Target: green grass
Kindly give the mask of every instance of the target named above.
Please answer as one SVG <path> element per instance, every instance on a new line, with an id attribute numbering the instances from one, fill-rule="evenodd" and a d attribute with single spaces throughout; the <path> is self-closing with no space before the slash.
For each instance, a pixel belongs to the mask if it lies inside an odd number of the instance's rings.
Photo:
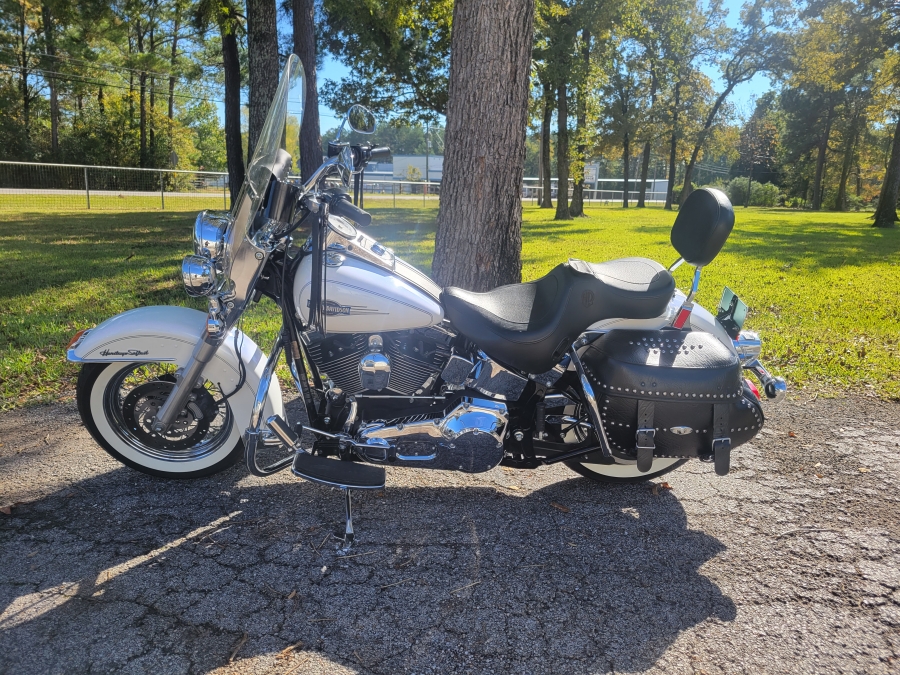
<path id="1" fill-rule="evenodd" d="M 873 230 L 864 214 L 809 213 L 775 209 L 737 209 L 737 226 L 721 255 L 704 272 L 699 299 L 707 308 L 715 306 L 724 284 L 732 288 L 752 307 L 746 326 L 763 333 L 765 362 L 794 384 L 832 395 L 865 388 L 885 398 L 900 398 L 900 230 Z M 192 213 L 142 211 L 102 213 L 92 211 L 42 212 L 34 208 L 26 213 L 0 212 L 0 407 L 70 397 L 78 369 L 64 361 L 63 350 L 72 334 L 119 312 L 141 305 L 178 304 L 203 308 L 203 303 L 188 299 L 178 281 L 181 257 L 190 251 Z M 589 217 L 566 222 L 552 221 L 552 212 L 524 206 L 523 269 L 525 280 L 540 276 L 570 256 L 595 261 L 638 254 L 668 263 L 677 257 L 667 241 L 674 214 L 658 209 L 589 208 Z M 367 204 L 376 218 L 369 232 L 410 262 L 428 271 L 433 250 L 436 209 L 413 200 L 368 199 Z M 245 316 L 245 329 L 267 351 L 280 317 L 272 304 L 265 300 Z M 680 287 L 687 287 L 691 271 L 684 266 L 675 274 Z"/>

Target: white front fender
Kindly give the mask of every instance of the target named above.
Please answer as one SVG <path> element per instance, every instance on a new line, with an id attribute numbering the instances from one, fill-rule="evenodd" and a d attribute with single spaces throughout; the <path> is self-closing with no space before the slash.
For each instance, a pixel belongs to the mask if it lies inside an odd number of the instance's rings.
<path id="1" fill-rule="evenodd" d="M 152 306 L 134 309 L 113 317 L 85 333 L 66 354 L 69 361 L 93 363 L 118 362 L 170 362 L 182 367 L 186 365 L 197 343 L 205 333 L 207 315 L 199 311 L 179 306 Z M 235 331 L 238 331 L 237 342 L 246 371 L 244 386 L 229 401 L 239 429 L 243 431 L 249 423 L 250 414 L 267 358 L 251 338 L 233 328 L 202 373 L 205 378 L 218 385 L 224 393 L 230 393 L 239 384 L 239 368 L 235 344 Z M 285 416 L 279 380 L 273 374 L 263 418 L 273 414 Z"/>

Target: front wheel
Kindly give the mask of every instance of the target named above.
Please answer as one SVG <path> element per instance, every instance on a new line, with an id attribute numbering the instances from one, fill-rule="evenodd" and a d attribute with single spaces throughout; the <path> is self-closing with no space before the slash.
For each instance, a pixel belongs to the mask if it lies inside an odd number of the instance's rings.
<path id="1" fill-rule="evenodd" d="M 243 453 L 241 434 L 227 401 L 222 397 L 215 384 L 207 381 L 193 389 L 190 399 L 169 430 L 162 434 L 153 431 L 150 425 L 175 384 L 175 365 L 162 363 L 113 363 L 109 364 L 85 364 L 79 375 L 76 394 L 79 412 L 86 427 L 96 441 L 113 457 L 127 466 L 153 476 L 169 478 L 193 478 L 211 475 L 226 469 L 239 461 Z"/>
<path id="2" fill-rule="evenodd" d="M 639 472 L 635 464 L 604 464 L 571 460 L 564 462 L 568 467 L 585 477 L 598 482 L 611 483 L 640 483 L 663 475 L 677 468 L 688 460 L 680 458 L 655 458 L 649 471 L 645 473 Z"/>

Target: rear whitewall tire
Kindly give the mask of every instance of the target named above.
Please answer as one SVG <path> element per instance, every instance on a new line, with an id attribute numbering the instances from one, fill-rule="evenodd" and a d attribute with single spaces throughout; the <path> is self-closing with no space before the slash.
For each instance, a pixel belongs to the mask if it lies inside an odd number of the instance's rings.
<path id="1" fill-rule="evenodd" d="M 240 426 L 230 414 L 230 426 L 207 452 L 195 459 L 180 461 L 165 460 L 141 451 L 127 442 L 114 429 L 109 419 L 106 404 L 107 390 L 122 372 L 134 368 L 140 364 L 119 362 L 108 364 L 85 364 L 79 375 L 76 395 L 79 412 L 86 427 L 96 441 L 113 457 L 124 464 L 141 472 L 158 477 L 187 479 L 211 475 L 227 469 L 242 458 L 243 450 Z"/>
<path id="2" fill-rule="evenodd" d="M 645 473 L 639 472 L 635 463 L 627 464 L 603 464 L 571 460 L 564 462 L 568 467 L 585 477 L 598 482 L 611 483 L 640 483 L 661 476 L 674 470 L 685 463 L 688 459 L 678 458 L 655 458 L 649 471 Z"/>

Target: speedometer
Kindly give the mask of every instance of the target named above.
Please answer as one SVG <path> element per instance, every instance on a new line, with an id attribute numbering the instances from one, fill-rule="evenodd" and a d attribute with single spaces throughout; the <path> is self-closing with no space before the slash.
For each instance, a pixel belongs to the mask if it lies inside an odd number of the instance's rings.
<path id="1" fill-rule="evenodd" d="M 328 224 L 330 229 L 342 236 L 350 240 L 354 240 L 357 236 L 357 232 L 354 226 L 347 220 L 341 217 L 333 215 L 329 215 Z"/>

